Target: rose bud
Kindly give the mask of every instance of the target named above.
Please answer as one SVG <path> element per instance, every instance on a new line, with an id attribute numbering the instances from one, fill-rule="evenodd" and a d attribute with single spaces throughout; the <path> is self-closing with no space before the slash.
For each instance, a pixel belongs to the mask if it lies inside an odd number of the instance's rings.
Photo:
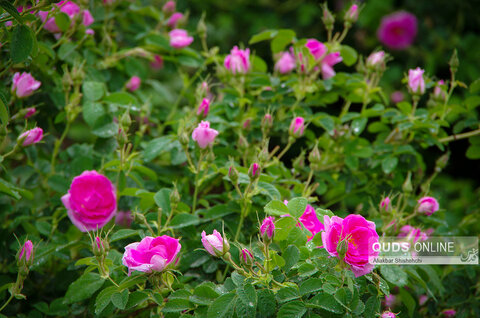
<path id="1" fill-rule="evenodd" d="M 43 137 L 43 131 L 41 128 L 37 127 L 30 130 L 26 131 L 19 136 L 17 140 L 19 143 L 20 141 L 23 147 L 24 147 L 37 143 L 41 141 Z"/>
<path id="2" fill-rule="evenodd" d="M 258 178 L 259 176 L 259 167 L 258 163 L 253 163 L 250 167 L 248 173 L 249 177 L 253 180 Z"/>
<path id="3" fill-rule="evenodd" d="M 289 130 L 290 135 L 296 138 L 300 137 L 303 135 L 304 131 L 304 123 L 305 121 L 303 117 L 295 117 L 292 121 Z"/>
<path id="4" fill-rule="evenodd" d="M 33 261 L 33 245 L 31 241 L 32 240 L 27 240 L 22 247 L 18 256 L 18 261 L 21 262 L 25 261 L 26 263 L 30 263 L 30 265 Z"/>
<path id="5" fill-rule="evenodd" d="M 411 93 L 417 95 L 421 95 L 425 93 L 425 82 L 423 76 L 424 70 L 418 67 L 415 69 L 410 69 L 408 75 L 408 87 Z"/>
<path id="6" fill-rule="evenodd" d="M 129 91 L 133 92 L 137 90 L 140 86 L 141 85 L 141 81 L 140 77 L 136 76 L 132 76 L 129 80 L 125 85 L 125 86 Z"/>
<path id="7" fill-rule="evenodd" d="M 388 311 L 386 311 L 382 313 L 380 318 L 395 318 L 397 317 L 395 313 Z"/>
<path id="8" fill-rule="evenodd" d="M 281 74 L 285 74 L 289 73 L 296 68 L 296 63 L 295 58 L 290 52 L 286 51 L 288 52 L 282 52 L 280 57 L 276 63 L 274 67 L 275 70 Z"/>
<path id="9" fill-rule="evenodd" d="M 171 0 L 169 2 L 168 0 L 162 8 L 162 11 L 165 13 L 173 13 L 175 10 L 176 9 L 176 5 L 175 1 L 171 1 Z"/>
<path id="10" fill-rule="evenodd" d="M 201 115 L 203 112 L 203 117 L 205 117 L 208 115 L 210 104 L 210 100 L 207 98 L 203 98 L 203 99 L 197 110 L 197 115 Z"/>
<path id="11" fill-rule="evenodd" d="M 24 72 L 22 73 L 16 72 L 13 77 L 11 90 L 15 95 L 16 97 L 21 98 L 27 97 L 31 95 L 41 86 L 41 82 L 35 80 L 35 78 L 29 73 Z"/>
<path id="12" fill-rule="evenodd" d="M 273 240 L 275 229 L 274 221 L 274 217 L 266 217 L 263 221 L 260 228 L 260 233 L 262 238 L 265 243 L 270 242 Z"/>
<path id="13" fill-rule="evenodd" d="M 385 65 L 385 52 L 383 51 L 376 51 L 378 52 L 371 53 L 369 57 L 367 58 L 366 63 L 367 67 L 375 71 L 384 69 Z"/>
<path id="14" fill-rule="evenodd" d="M 357 4 L 352 4 L 350 8 L 346 11 L 344 18 L 345 21 L 351 23 L 357 22 L 359 13 L 358 6 Z"/>
<path id="15" fill-rule="evenodd" d="M 253 255 L 248 249 L 244 248 L 245 249 L 242 249 L 240 253 L 240 257 L 239 257 L 243 265 L 244 265 L 247 267 L 252 267 L 254 263 L 254 259 L 255 260 Z"/>
<path id="16" fill-rule="evenodd" d="M 380 207 L 386 211 L 388 211 L 390 206 L 390 198 L 388 197 L 386 197 L 381 201 L 380 206 Z"/>
<path id="17" fill-rule="evenodd" d="M 214 230 L 212 234 L 206 235 L 205 231 L 202 232 L 202 238 L 201 240 L 203 245 L 207 252 L 213 256 L 220 257 L 224 256 L 228 252 L 230 248 L 228 241 L 224 238 L 222 236 L 218 231 Z"/>
<path id="18" fill-rule="evenodd" d="M 418 205 L 418 212 L 424 213 L 428 216 L 438 211 L 439 207 L 438 201 L 435 198 L 431 197 L 424 197 L 418 200 L 419 207 Z"/>
<path id="19" fill-rule="evenodd" d="M 232 183 L 232 184 L 236 185 L 238 182 L 238 180 L 239 174 L 237 170 L 234 166 L 233 163 L 229 168 L 228 175 Z"/>
<path id="20" fill-rule="evenodd" d="M 36 113 L 36 108 L 34 107 L 30 107 L 32 108 L 28 108 L 26 113 L 24 117 L 24 118 L 28 118 L 32 116 Z"/>

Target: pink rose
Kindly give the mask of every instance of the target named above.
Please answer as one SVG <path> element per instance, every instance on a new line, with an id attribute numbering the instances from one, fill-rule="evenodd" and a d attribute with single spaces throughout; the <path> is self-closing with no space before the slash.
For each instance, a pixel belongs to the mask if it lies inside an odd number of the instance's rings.
<path id="1" fill-rule="evenodd" d="M 85 30 L 85 32 L 88 36 L 89 35 L 93 36 L 95 33 L 95 31 L 93 29 L 89 28 Z"/>
<path id="2" fill-rule="evenodd" d="M 383 51 L 376 51 L 378 52 L 371 53 L 367 59 L 366 62 L 367 67 L 377 70 L 383 68 L 385 65 L 385 52 Z"/>
<path id="3" fill-rule="evenodd" d="M 308 39 L 306 45 L 305 45 L 310 52 L 314 57 L 317 60 L 321 59 L 326 56 L 327 51 L 327 47 L 322 43 L 315 39 Z"/>
<path id="4" fill-rule="evenodd" d="M 141 81 L 140 77 L 136 76 L 132 76 L 129 80 L 125 85 L 126 88 L 132 92 L 136 91 L 140 86 L 141 85 Z"/>
<path id="5" fill-rule="evenodd" d="M 34 107 L 30 107 L 32 108 L 28 108 L 24 118 L 28 118 L 32 116 L 36 113 L 36 108 Z"/>
<path id="6" fill-rule="evenodd" d="M 35 90 L 36 90 L 41 86 L 41 82 L 37 81 L 30 73 L 24 72 L 22 73 L 16 72 L 13 77 L 11 90 L 18 98 L 22 98 L 27 97 L 33 94 Z"/>
<path id="7" fill-rule="evenodd" d="M 447 318 L 450 318 L 455 317 L 456 313 L 456 311 L 452 309 L 448 309 L 443 311 L 442 310 L 442 315 Z"/>
<path id="8" fill-rule="evenodd" d="M 189 46 L 193 41 L 193 37 L 189 36 L 186 30 L 180 29 L 175 29 L 169 32 L 170 41 L 170 45 L 174 48 L 179 49 Z"/>
<path id="9" fill-rule="evenodd" d="M 253 178 L 257 177 L 259 169 L 259 164 L 257 163 L 253 163 L 250 167 L 248 171 L 248 173 L 249 177 L 253 179 Z"/>
<path id="10" fill-rule="evenodd" d="M 202 102 L 201 103 L 198 108 L 197 113 L 197 115 L 201 115 L 203 112 L 203 117 L 205 117 L 208 115 L 210 104 L 210 100 L 207 98 L 203 98 Z"/>
<path id="11" fill-rule="evenodd" d="M 282 74 L 286 74 L 290 72 L 295 69 L 296 65 L 295 57 L 289 52 L 282 52 L 280 57 L 276 63 L 274 67 L 275 70 Z"/>
<path id="12" fill-rule="evenodd" d="M 18 6 L 17 9 L 18 13 L 22 13 L 24 8 L 22 7 L 24 6 Z M 7 21 L 6 23 L 5 21 L 5 26 L 7 26 L 8 27 L 13 25 L 13 21 Z M 27 9 L 31 7 L 29 4 L 27 7 Z M 1 48 L 1 43 L 0 46 Z"/>
<path id="13" fill-rule="evenodd" d="M 391 99 L 393 103 L 398 103 L 404 100 L 404 94 L 400 91 L 396 91 L 391 94 L 390 99 Z"/>
<path id="14" fill-rule="evenodd" d="M 311 232 L 312 235 L 308 238 L 309 241 L 313 239 L 314 236 L 318 233 L 322 231 L 324 231 L 324 224 L 322 224 L 318 218 L 314 208 L 310 205 L 307 205 L 307 206 L 304 212 L 299 218 L 299 220 L 307 230 Z"/>
<path id="15" fill-rule="evenodd" d="M 81 13 L 81 9 L 78 5 L 71 1 L 61 1 L 55 4 L 55 5 L 60 8 L 60 12 L 67 14 L 71 21 L 72 26 L 74 24 L 74 20 L 77 15 Z M 56 26 L 55 17 L 50 16 L 46 22 L 44 26 L 45 29 L 53 33 L 58 33 L 62 31 Z M 39 11 L 38 13 L 42 21 L 45 22 L 49 13 L 48 11 Z"/>
<path id="16" fill-rule="evenodd" d="M 162 11 L 166 13 L 171 13 L 175 11 L 176 5 L 175 1 L 167 1 L 163 7 L 162 6 Z"/>
<path id="17" fill-rule="evenodd" d="M 372 271 L 374 266 L 368 262 L 369 256 L 378 256 L 378 252 L 373 251 L 371 247 L 374 243 L 378 242 L 378 235 L 376 231 L 375 223 L 366 220 L 363 216 L 351 214 L 344 219 L 336 216 L 331 217 L 324 215 L 324 222 L 325 230 L 322 234 L 322 238 L 323 246 L 331 256 L 339 257 L 337 249 L 341 240 L 346 243 L 347 249 L 345 253 L 344 261 L 351 266 L 352 271 L 356 277 L 364 275 Z"/>
<path id="18" fill-rule="evenodd" d="M 425 90 L 425 83 L 423 77 L 424 70 L 418 67 L 415 69 L 410 69 L 408 75 L 408 87 L 411 93 L 416 94 L 424 94 Z"/>
<path id="19" fill-rule="evenodd" d="M 233 74 L 240 73 L 244 74 L 248 72 L 250 68 L 250 51 L 248 48 L 243 50 L 238 48 L 237 46 L 234 46 L 229 55 L 225 56 L 224 64 L 225 68 Z"/>
<path id="20" fill-rule="evenodd" d="M 428 229 L 424 232 L 420 231 L 422 230 L 409 225 L 404 225 L 400 230 L 398 237 L 405 237 L 407 240 L 412 241 L 415 243 L 420 240 L 424 241 L 428 239 L 428 237 L 432 234 L 434 230 L 432 229 Z"/>
<path id="21" fill-rule="evenodd" d="M 273 118 L 271 114 L 267 113 L 263 118 L 262 123 L 262 127 L 267 127 L 269 128 L 273 126 Z"/>
<path id="22" fill-rule="evenodd" d="M 155 55 L 154 57 L 154 61 L 151 62 L 151 67 L 155 70 L 159 70 L 163 68 L 163 58 L 159 55 Z"/>
<path id="23" fill-rule="evenodd" d="M 192 134 L 192 139 L 198 143 L 199 147 L 203 149 L 204 148 L 214 143 L 215 137 L 219 134 L 217 133 L 219 132 L 214 129 L 210 128 L 210 123 L 207 121 L 202 121 L 194 130 Z"/>
<path id="24" fill-rule="evenodd" d="M 303 135 L 304 131 L 304 123 L 305 121 L 303 117 L 295 117 L 292 121 L 289 128 L 289 131 L 291 135 L 297 137 L 297 138 Z"/>
<path id="25" fill-rule="evenodd" d="M 335 52 L 327 55 L 323 60 L 321 64 L 322 75 L 323 79 L 328 79 L 332 77 L 336 74 L 333 68 L 334 65 L 342 61 L 343 60 L 339 52 Z"/>
<path id="26" fill-rule="evenodd" d="M 390 206 L 390 199 L 389 197 L 385 197 L 381 202 L 380 204 L 381 208 L 385 210 L 386 211 L 388 211 Z"/>
<path id="27" fill-rule="evenodd" d="M 82 22 L 85 27 L 87 27 L 94 23 L 94 19 L 92 15 L 89 10 L 84 10 L 83 13 L 83 17 Z"/>
<path id="28" fill-rule="evenodd" d="M 426 295 L 420 295 L 418 301 L 419 301 L 419 305 L 422 306 L 428 301 L 428 296 Z"/>
<path id="29" fill-rule="evenodd" d="M 21 134 L 18 138 L 18 140 L 22 140 L 23 138 L 22 146 L 24 147 L 37 143 L 41 141 L 43 137 L 43 129 L 36 127 Z"/>
<path id="30" fill-rule="evenodd" d="M 224 255 L 229 251 L 230 247 L 228 242 L 225 237 L 224 239 L 218 231 L 214 230 L 212 234 L 206 235 L 205 231 L 202 232 L 202 237 L 201 241 L 206 251 L 213 256 L 220 257 Z"/>
<path id="31" fill-rule="evenodd" d="M 410 13 L 404 11 L 400 11 L 383 17 L 377 33 L 378 40 L 391 49 L 398 50 L 404 49 L 410 46 L 415 39 L 417 32 L 417 20 L 415 16 Z"/>
<path id="32" fill-rule="evenodd" d="M 309 39 L 305 46 L 309 49 L 310 53 L 314 56 L 315 60 L 320 61 L 320 65 L 323 79 L 328 79 L 332 77 L 336 74 L 333 68 L 334 65 L 342 61 L 342 57 L 341 57 L 339 52 L 334 52 L 327 55 L 327 50 L 326 46 L 322 43 L 315 39 Z M 302 58 L 300 55 L 300 61 Z"/>
<path id="33" fill-rule="evenodd" d="M 18 260 L 21 261 L 24 257 L 25 254 L 25 260 L 26 262 L 30 261 L 31 257 L 33 260 L 33 245 L 31 241 L 32 240 L 27 240 L 22 247 L 18 256 Z"/>
<path id="34" fill-rule="evenodd" d="M 266 217 L 263 221 L 260 227 L 260 233 L 263 240 L 269 242 L 272 240 L 275 232 L 274 217 Z"/>
<path id="35" fill-rule="evenodd" d="M 179 240 L 166 235 L 156 237 L 146 236 L 139 242 L 132 243 L 126 246 L 122 261 L 123 265 L 127 266 L 128 270 L 128 274 L 130 277 L 132 271 L 139 271 L 147 273 L 156 272 L 162 272 L 170 266 L 174 266 L 178 261 L 178 257 L 181 247 Z"/>
<path id="36" fill-rule="evenodd" d="M 443 80 L 439 80 L 436 84 L 433 92 L 433 96 L 436 100 L 440 101 L 444 101 L 446 98 L 446 93 L 444 89 L 445 82 Z"/>
<path id="37" fill-rule="evenodd" d="M 253 265 L 254 261 L 255 260 L 253 254 L 247 249 L 245 248 L 241 250 L 241 262 L 245 265 L 249 267 L 250 267 Z"/>
<path id="38" fill-rule="evenodd" d="M 167 26 L 171 28 L 175 28 L 179 20 L 183 18 L 185 16 L 182 13 L 178 12 L 176 12 L 171 15 L 167 22 Z"/>
<path id="39" fill-rule="evenodd" d="M 388 311 L 386 311 L 382 313 L 380 318 L 395 318 L 397 317 L 395 313 Z"/>
<path id="40" fill-rule="evenodd" d="M 438 201 L 435 198 L 431 197 L 424 197 L 418 200 L 419 207 L 418 205 L 418 212 L 424 213 L 428 216 L 438 211 L 439 207 Z"/>
<path id="41" fill-rule="evenodd" d="M 109 222 L 115 214 L 117 209 L 117 205 L 115 189 L 111 181 L 106 177 L 95 171 L 84 171 L 82 174 L 74 178 L 72 182 L 68 193 L 61 198 L 69 217 L 72 222 L 80 231 L 84 232 L 101 228 Z"/>

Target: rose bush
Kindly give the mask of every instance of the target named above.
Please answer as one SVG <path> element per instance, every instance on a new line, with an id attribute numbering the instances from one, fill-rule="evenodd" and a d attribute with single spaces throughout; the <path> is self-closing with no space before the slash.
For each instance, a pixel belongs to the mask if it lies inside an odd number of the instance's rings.
<path id="1" fill-rule="evenodd" d="M 332 12 L 327 5 L 309 10 L 324 26 L 307 32 L 262 25 L 246 39 L 224 46 L 230 40 L 218 41 L 219 29 L 213 29 L 209 11 L 201 17 L 173 1 L 116 1 L 35 1 L 0 2 L 2 10 L 0 17 L 0 222 L 0 315 L 24 317 L 58 316 L 213 317 L 437 317 L 442 315 L 479 316 L 478 266 L 405 265 L 401 266 L 369 264 L 370 244 L 383 236 L 403 237 L 412 242 L 424 241 L 428 236 L 479 234 L 476 179 L 451 179 L 451 167 L 470 163 L 456 146 L 463 143 L 471 160 L 479 157 L 479 80 L 463 83 L 464 53 L 426 63 L 397 63 L 407 51 L 425 45 L 420 30 L 428 24 L 412 13 L 367 19 L 380 10 L 376 1 L 361 6 L 350 3 Z M 434 72 L 434 63 L 443 65 L 444 72 Z M 270 23 L 263 18 L 253 23 Z"/>

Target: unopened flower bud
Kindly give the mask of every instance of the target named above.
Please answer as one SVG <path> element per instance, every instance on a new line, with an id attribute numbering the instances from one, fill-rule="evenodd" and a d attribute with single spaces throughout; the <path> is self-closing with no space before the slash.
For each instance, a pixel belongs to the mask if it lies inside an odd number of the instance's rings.
<path id="1" fill-rule="evenodd" d="M 239 135 L 239 138 L 237 143 L 239 150 L 244 151 L 248 149 L 249 145 L 249 144 L 245 137 L 241 135 Z"/>
<path id="2" fill-rule="evenodd" d="M 389 197 L 386 197 L 381 201 L 380 206 L 384 211 L 388 211 L 390 206 L 390 201 L 391 201 Z"/>
<path id="3" fill-rule="evenodd" d="M 242 264 L 248 268 L 252 267 L 254 262 L 254 258 L 253 254 L 247 249 L 245 248 L 240 251 L 240 259 Z"/>
<path id="4" fill-rule="evenodd" d="M 229 250 L 230 246 L 228 242 L 218 231 L 214 230 L 213 234 L 207 235 L 205 231 L 202 232 L 202 237 L 201 241 L 206 251 L 213 256 L 221 257 L 225 255 Z"/>
<path id="5" fill-rule="evenodd" d="M 337 251 L 339 258 L 339 259 L 343 260 L 344 259 L 348 249 L 348 243 L 345 239 L 343 240 L 342 240 L 338 243 L 336 251 Z"/>
<path id="6" fill-rule="evenodd" d="M 436 164 L 436 168 L 438 168 L 440 170 L 444 169 L 446 166 L 448 162 L 450 154 L 448 151 L 447 153 L 446 153 L 437 159 Z"/>
<path id="7" fill-rule="evenodd" d="M 130 127 L 132 122 L 131 118 L 129 114 L 129 113 L 128 109 L 120 118 L 120 124 L 126 131 Z"/>
<path id="8" fill-rule="evenodd" d="M 376 51 L 378 52 L 371 53 L 367 59 L 366 62 L 366 66 L 370 69 L 374 71 L 384 70 L 385 66 L 385 52 L 383 51 Z"/>
<path id="9" fill-rule="evenodd" d="M 258 178 L 260 173 L 259 168 L 259 167 L 258 163 L 253 163 L 250 167 L 248 173 L 249 177 L 253 180 L 257 179 Z"/>
<path id="10" fill-rule="evenodd" d="M 444 84 L 446 83 L 442 80 L 439 80 L 436 84 L 433 93 L 433 99 L 439 102 L 445 102 L 446 98 L 446 93 L 444 89 Z"/>
<path id="11" fill-rule="evenodd" d="M 243 125 L 243 129 L 245 130 L 249 130 L 251 127 L 251 120 L 252 120 L 251 118 L 247 118 L 244 122 Z"/>
<path id="12" fill-rule="evenodd" d="M 189 138 L 188 134 L 184 131 L 179 134 L 179 142 L 184 146 L 185 146 L 189 144 Z"/>
<path id="13" fill-rule="evenodd" d="M 316 144 L 309 154 L 308 159 L 311 164 L 319 165 L 321 160 L 321 157 L 320 152 L 318 148 L 318 145 Z"/>
<path id="14" fill-rule="evenodd" d="M 33 262 L 34 255 L 33 246 L 31 240 L 27 240 L 23 245 L 18 254 L 18 262 L 17 262 L 19 266 L 25 265 L 28 268 Z"/>
<path id="15" fill-rule="evenodd" d="M 275 231 L 274 218 L 275 217 L 266 217 L 263 221 L 260 227 L 260 234 L 262 238 L 262 240 L 266 243 L 270 243 L 273 239 Z"/>
<path id="16" fill-rule="evenodd" d="M 266 145 L 260 152 L 258 156 L 258 159 L 261 165 L 262 165 L 267 162 L 270 156 L 268 148 L 268 145 Z"/>
<path id="17" fill-rule="evenodd" d="M 290 135 L 296 138 L 298 138 L 302 136 L 304 132 L 304 127 L 305 129 L 304 123 L 305 121 L 303 117 L 295 117 L 292 121 L 290 125 L 289 131 Z"/>
<path id="18" fill-rule="evenodd" d="M 334 26 L 335 18 L 334 16 L 328 8 L 326 4 L 326 2 L 323 6 L 323 11 L 322 20 L 324 24 L 327 31 L 332 30 Z"/>
<path id="19" fill-rule="evenodd" d="M 176 186 L 175 185 L 172 191 L 171 190 L 170 197 L 169 195 L 170 201 L 172 206 L 176 206 L 180 201 L 181 200 L 180 195 Z"/>
<path id="20" fill-rule="evenodd" d="M 206 37 L 207 33 L 207 26 L 205 22 L 205 14 L 203 14 L 197 25 L 197 32 L 200 38 L 205 37 Z"/>
<path id="21" fill-rule="evenodd" d="M 424 197 L 418 200 L 418 212 L 423 213 L 428 216 L 429 216 L 439 210 L 439 205 L 438 201 L 435 198 L 431 197 Z"/>
<path id="22" fill-rule="evenodd" d="M 459 65 L 459 61 L 456 49 L 455 49 L 449 61 L 450 69 L 452 73 L 455 73 L 458 69 Z"/>
<path id="23" fill-rule="evenodd" d="M 210 106 L 210 100 L 207 98 L 203 98 L 203 99 L 197 110 L 197 115 L 201 115 L 204 117 L 206 117 L 208 114 Z"/>
<path id="24" fill-rule="evenodd" d="M 351 23 L 355 23 L 358 19 L 359 11 L 359 9 L 357 4 L 352 4 L 348 10 L 346 12 L 344 18 L 345 22 Z"/>
<path id="25" fill-rule="evenodd" d="M 105 242 L 99 237 L 97 235 L 92 243 L 92 247 L 93 253 L 95 256 L 99 256 L 106 255 L 107 250 L 108 251 L 106 242 Z"/>
<path id="26" fill-rule="evenodd" d="M 262 128 L 268 128 L 268 129 L 272 127 L 273 125 L 273 118 L 271 114 L 268 113 L 263 117 L 262 122 Z"/>
<path id="27" fill-rule="evenodd" d="M 237 170 L 234 166 L 233 163 L 229 168 L 228 175 L 232 183 L 232 184 L 236 185 L 238 182 L 239 174 Z"/>
<path id="28" fill-rule="evenodd" d="M 169 2 L 168 0 L 162 8 L 162 11 L 167 14 L 173 13 L 174 12 L 176 8 L 176 4 L 175 1 L 170 0 Z"/>
<path id="29" fill-rule="evenodd" d="M 405 180 L 402 186 L 402 190 L 405 192 L 409 193 L 412 192 L 413 189 L 411 181 L 411 172 L 409 171 Z"/>

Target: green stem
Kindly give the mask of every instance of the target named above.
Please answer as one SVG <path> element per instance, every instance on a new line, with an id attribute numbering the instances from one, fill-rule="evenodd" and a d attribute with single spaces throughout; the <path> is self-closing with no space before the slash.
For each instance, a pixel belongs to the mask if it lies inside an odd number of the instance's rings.
<path id="1" fill-rule="evenodd" d="M 267 274 L 271 271 L 269 271 L 270 263 L 269 248 L 269 244 L 267 242 L 265 245 L 265 249 L 266 265 L 266 272 Z"/>
<path id="2" fill-rule="evenodd" d="M 314 170 L 312 169 L 310 169 L 310 172 L 307 180 L 305 184 L 304 190 L 302 194 L 302 196 L 305 196 L 307 194 L 307 190 L 310 183 L 312 179 L 314 172 Z"/>
<path id="3" fill-rule="evenodd" d="M 66 127 L 65 128 L 60 138 L 55 143 L 54 149 L 51 160 L 51 173 L 54 174 L 55 170 L 56 157 L 57 157 L 60 147 L 62 144 L 69 130 L 71 125 L 71 121 L 67 121 Z"/>
<path id="4" fill-rule="evenodd" d="M 292 146 L 293 142 L 289 140 L 288 144 L 287 145 L 277 157 L 277 160 L 280 160 L 283 155 L 288 151 L 291 146 Z"/>
<path id="5" fill-rule="evenodd" d="M 345 115 L 347 114 L 351 105 L 351 101 L 346 101 L 346 102 L 341 112 L 339 117 L 340 119 Z"/>
<path id="6" fill-rule="evenodd" d="M 443 138 L 439 139 L 439 142 L 443 143 L 447 143 L 451 141 L 463 139 L 471 137 L 478 135 L 480 135 L 480 129 L 478 129 L 476 130 L 460 134 L 454 135 L 456 134 Z"/>
<path id="7" fill-rule="evenodd" d="M 195 173 L 196 173 L 195 178 L 195 184 L 193 200 L 192 209 L 192 214 L 195 212 L 196 208 L 199 185 L 198 183 L 199 179 L 200 171 L 200 166 L 203 159 L 203 153 L 201 150 L 199 159 L 197 163 L 197 167 Z"/>
<path id="8" fill-rule="evenodd" d="M 244 200 L 243 208 L 242 209 L 239 222 L 236 233 L 234 239 L 236 241 L 237 241 L 241 230 L 243 226 L 244 220 L 247 214 L 248 214 L 248 210 L 250 209 L 250 205 Z"/>
<path id="9" fill-rule="evenodd" d="M 14 296 L 12 293 L 8 299 L 0 309 L 0 312 L 10 303 Z"/>

